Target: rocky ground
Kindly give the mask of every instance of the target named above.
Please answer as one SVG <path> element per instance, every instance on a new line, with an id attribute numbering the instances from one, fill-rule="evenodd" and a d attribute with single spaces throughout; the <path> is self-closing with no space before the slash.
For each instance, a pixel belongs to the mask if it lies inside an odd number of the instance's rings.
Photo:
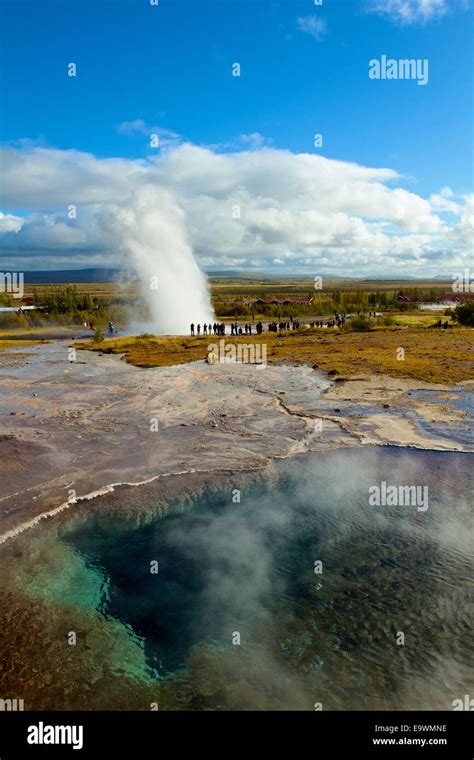
<path id="1" fill-rule="evenodd" d="M 0 359 L 0 542 L 48 512 L 67 507 L 69 502 L 120 483 L 136 483 L 180 473 L 260 470 L 274 458 L 287 458 L 306 451 L 361 445 L 392 445 L 445 450 L 473 451 L 471 412 L 474 383 L 470 382 L 451 387 L 378 375 L 337 382 L 305 365 L 270 364 L 263 368 L 238 364 L 209 365 L 203 362 L 151 369 L 132 367 L 117 356 L 78 351 L 73 362 L 65 340 L 23 349 L 21 353 L 3 352 Z"/>

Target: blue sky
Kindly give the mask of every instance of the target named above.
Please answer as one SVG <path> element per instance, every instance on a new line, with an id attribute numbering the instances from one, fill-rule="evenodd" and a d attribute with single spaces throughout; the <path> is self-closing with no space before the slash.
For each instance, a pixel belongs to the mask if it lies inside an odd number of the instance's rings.
<path id="1" fill-rule="evenodd" d="M 406 190 L 426 198 L 448 186 L 458 197 L 472 191 L 472 14 L 464 0 L 425 0 L 434 12 L 423 19 L 417 9 L 422 0 L 324 0 L 320 8 L 311 0 L 160 0 L 156 8 L 148 0 L 0 1 L 4 31 L 0 53 L 1 96 L 0 141 L 5 147 L 27 152 L 33 147 L 93 154 L 96 158 L 119 157 L 130 160 L 155 158 L 156 151 L 149 147 L 149 131 L 158 130 L 165 149 L 184 143 L 210 147 L 214 154 L 229 153 L 253 147 L 312 154 L 374 168 L 388 168 L 397 173 Z M 393 58 L 420 58 L 429 60 L 429 84 L 420 87 L 416 81 L 373 81 L 368 77 L 368 61 L 384 54 Z M 23 215 L 32 207 L 11 202 L 7 193 L 3 211 Z M 68 62 L 77 64 L 77 77 L 66 76 Z M 232 63 L 241 63 L 241 77 L 231 77 Z M 323 134 L 323 148 L 314 148 L 314 133 Z M 404 21 L 399 12 L 410 5 L 413 15 Z"/>
<path id="2" fill-rule="evenodd" d="M 410 178 L 419 192 L 432 192 L 447 183 L 466 191 L 472 187 L 472 164 L 466 159 L 472 152 L 472 25 L 464 11 L 453 12 L 425 24 L 400 25 L 381 15 L 364 13 L 364 3 L 357 0 L 328 0 L 319 8 L 309 0 L 274 1 L 236 0 L 160 0 L 159 7 L 151 7 L 145 0 L 28 2 L 2 3 L 3 27 L 12 31 L 4 37 L 0 57 L 4 112 L 1 122 L 1 140 L 28 138 L 59 147 L 90 151 L 100 156 L 139 156 L 147 152 L 147 140 L 117 134 L 118 123 L 138 119 L 176 131 L 197 144 L 225 143 L 240 134 L 259 132 L 278 147 L 298 151 L 313 151 L 313 133 L 323 133 L 323 155 L 375 166 L 389 165 Z M 368 60 L 384 53 L 395 58 L 429 58 L 430 83 L 424 88 L 411 81 L 373 82 L 367 76 Z M 327 30 L 320 41 L 299 30 L 296 19 L 315 14 L 325 20 Z M 77 62 L 78 76 L 74 81 L 64 75 L 69 61 Z M 241 78 L 229 78 L 230 66 L 236 61 L 241 63 Z"/>

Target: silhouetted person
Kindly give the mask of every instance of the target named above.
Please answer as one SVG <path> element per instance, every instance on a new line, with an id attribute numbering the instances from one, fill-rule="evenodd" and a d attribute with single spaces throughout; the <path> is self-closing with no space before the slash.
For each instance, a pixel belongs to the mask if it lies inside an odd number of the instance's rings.
<path id="1" fill-rule="evenodd" d="M 190 327 L 191 331 L 191 336 L 194 336 L 195 334 L 195 328 L 194 323 L 191 323 Z"/>

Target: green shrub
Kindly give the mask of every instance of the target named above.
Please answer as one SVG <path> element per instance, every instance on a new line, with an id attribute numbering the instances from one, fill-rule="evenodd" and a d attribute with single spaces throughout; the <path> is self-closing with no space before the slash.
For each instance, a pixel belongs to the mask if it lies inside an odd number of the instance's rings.
<path id="1" fill-rule="evenodd" d="M 373 320 L 366 315 L 363 314 L 356 317 L 350 319 L 347 325 L 348 329 L 354 331 L 360 331 L 365 332 L 369 331 L 373 329 L 374 324 Z"/>
<path id="2" fill-rule="evenodd" d="M 453 318 L 460 324 L 466 326 L 474 326 L 474 300 L 469 302 L 462 303 L 457 306 L 456 307 Z"/>

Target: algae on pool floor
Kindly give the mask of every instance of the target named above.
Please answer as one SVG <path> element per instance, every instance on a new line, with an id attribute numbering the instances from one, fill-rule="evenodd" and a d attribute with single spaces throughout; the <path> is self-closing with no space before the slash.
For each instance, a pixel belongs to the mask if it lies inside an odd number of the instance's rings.
<path id="1" fill-rule="evenodd" d="M 328 709 L 450 709 L 452 700 L 467 688 L 474 660 L 469 635 L 467 598 L 472 568 L 472 525 L 470 521 L 467 484 L 472 455 L 381 449 L 341 451 L 279 463 L 276 477 L 240 491 L 240 502 L 231 499 L 237 480 L 224 490 L 200 495 L 187 505 L 176 504 L 167 516 L 142 522 L 122 520 L 98 513 L 67 522 L 54 540 L 48 533 L 29 543 L 29 556 L 17 557 L 15 583 L 34 605 L 46 605 L 52 613 L 50 635 L 56 638 L 59 619 L 65 635 L 77 625 L 76 647 L 56 648 L 49 664 L 52 685 L 35 689 L 34 706 L 50 705 L 48 690 L 56 695 L 55 709 L 78 706 L 148 709 L 151 701 L 158 701 L 161 709 L 312 709 L 316 701 Z M 368 488 L 381 482 L 425 484 L 429 490 L 429 509 L 420 512 L 415 506 L 372 506 Z M 88 698 L 68 680 L 73 663 L 84 666 L 81 679 Z"/>

